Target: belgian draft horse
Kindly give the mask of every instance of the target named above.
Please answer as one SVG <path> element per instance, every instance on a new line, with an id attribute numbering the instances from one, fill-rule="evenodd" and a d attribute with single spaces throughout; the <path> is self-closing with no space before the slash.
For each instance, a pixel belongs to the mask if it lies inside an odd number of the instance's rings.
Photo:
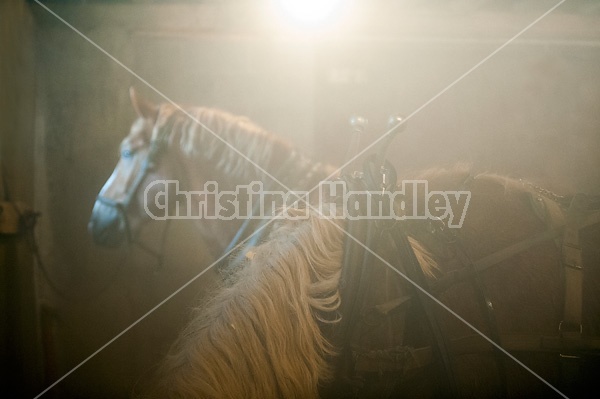
<path id="1" fill-rule="evenodd" d="M 578 219 L 587 221 L 576 226 L 583 257 L 581 291 L 573 291 L 565 262 L 564 234 L 573 224 L 572 197 L 561 197 L 526 182 L 490 174 L 471 176 L 467 169 L 432 170 L 418 177 L 427 180 L 430 190 L 470 190 L 471 198 L 462 227 L 449 230 L 446 220 L 402 220 L 376 232 L 373 249 L 380 257 L 371 256 L 363 267 L 368 277 L 364 294 L 353 314 L 344 313 L 344 304 L 358 294 L 347 288 L 345 254 L 347 221 L 327 218 L 306 208 L 303 219 L 278 221 L 268 240 L 246 253 L 245 266 L 238 271 L 232 282 L 196 310 L 192 320 L 172 348 L 163 365 L 158 397 L 194 398 L 341 397 L 543 397 L 597 397 L 600 390 L 595 384 L 600 350 L 600 227 L 591 202 L 580 210 Z M 424 279 L 423 288 L 440 303 L 422 295 L 391 264 L 408 262 L 391 249 L 395 243 L 383 232 L 386 228 L 406 233 Z M 427 308 L 442 332 L 447 357 L 445 366 L 439 356 L 440 350 L 425 313 Z M 570 301 L 577 303 L 579 297 L 581 318 L 578 326 L 565 326 Z M 486 336 L 488 341 L 464 322 Z M 344 320 L 354 320 L 344 327 Z"/>

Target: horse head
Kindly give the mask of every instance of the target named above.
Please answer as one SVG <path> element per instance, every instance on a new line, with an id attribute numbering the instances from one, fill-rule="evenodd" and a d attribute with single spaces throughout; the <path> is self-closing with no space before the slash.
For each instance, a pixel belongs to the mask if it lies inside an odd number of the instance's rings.
<path id="1" fill-rule="evenodd" d="M 240 205 L 239 217 L 228 216 L 232 203 L 225 194 L 236 193 L 239 188 L 247 189 L 257 182 L 261 183 L 263 191 L 280 191 L 288 187 L 294 190 L 310 189 L 334 170 L 330 166 L 312 162 L 289 142 L 268 132 L 248 119 L 212 108 L 194 107 L 181 108 L 170 104 L 153 105 L 131 90 L 131 101 L 138 115 L 129 134 L 121 143 L 121 158 L 114 171 L 100 192 L 94 206 L 89 228 L 95 242 L 101 245 L 115 247 L 126 241 L 134 242 L 143 224 L 152 219 L 164 220 L 173 216 L 175 210 L 192 213 L 184 217 L 177 212 L 176 218 L 194 219 L 196 230 L 212 255 L 219 256 L 236 246 L 257 228 L 258 221 L 253 214 L 270 214 L 272 205 L 257 195 Z M 181 201 L 186 201 L 187 207 L 183 209 Z"/>
<path id="2" fill-rule="evenodd" d="M 138 116 L 127 135 L 120 145 L 120 158 L 112 174 L 102 188 L 95 202 L 88 228 L 96 244 L 109 247 L 117 247 L 126 242 L 132 241 L 136 237 L 145 221 L 149 221 L 151 217 L 165 212 L 164 207 L 152 202 L 146 203 L 144 194 L 148 194 L 148 190 L 158 190 L 157 186 L 153 183 L 172 175 L 173 164 L 168 158 L 160 156 L 166 144 L 160 132 L 165 130 L 165 118 L 159 107 L 140 97 L 132 87 L 130 91 L 131 102 Z"/>

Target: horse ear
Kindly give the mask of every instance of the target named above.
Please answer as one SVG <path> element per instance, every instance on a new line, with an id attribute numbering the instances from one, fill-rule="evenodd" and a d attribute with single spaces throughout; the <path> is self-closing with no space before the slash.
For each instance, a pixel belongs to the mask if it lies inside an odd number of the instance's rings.
<path id="1" fill-rule="evenodd" d="M 158 110 L 158 106 L 152 103 L 148 100 L 140 96 L 133 87 L 130 87 L 130 98 L 133 106 L 137 114 L 141 117 L 154 120 L 157 116 Z"/>

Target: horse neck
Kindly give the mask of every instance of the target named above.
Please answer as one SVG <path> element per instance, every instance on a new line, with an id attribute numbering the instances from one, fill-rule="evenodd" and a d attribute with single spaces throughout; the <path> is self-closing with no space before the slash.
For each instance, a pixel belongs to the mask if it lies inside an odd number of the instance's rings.
<path id="1" fill-rule="evenodd" d="M 179 144 L 180 158 L 192 167 L 188 168 L 192 183 L 202 180 L 196 175 L 210 173 L 211 179 L 230 187 L 255 181 L 262 181 L 265 187 L 278 190 L 310 190 L 322 180 L 329 177 L 334 171 L 333 167 L 316 162 L 303 154 L 290 143 L 264 130 L 250 121 L 219 110 L 198 107 L 187 110 L 195 119 L 186 118 L 178 119 L 178 126 L 172 133 L 171 144 Z"/>
<path id="2" fill-rule="evenodd" d="M 218 191 L 231 191 L 236 182 L 222 178 L 214 174 L 207 162 L 193 157 L 175 145 L 170 145 L 164 155 L 168 171 L 165 179 L 178 181 L 178 191 L 198 193 L 205 191 L 205 182 L 214 180 L 218 185 Z M 203 247 L 215 258 L 219 257 L 232 240 L 243 221 L 239 220 L 224 220 L 206 217 L 197 212 L 199 204 L 192 202 L 199 198 L 191 195 L 193 215 L 190 220 L 204 243 Z M 184 197 L 178 197 L 181 201 Z"/>
<path id="3" fill-rule="evenodd" d="M 331 177 L 334 173 L 335 167 L 315 161 L 293 148 L 286 146 L 281 146 L 277 143 L 272 143 L 272 153 L 262 157 L 258 154 L 249 154 L 248 158 L 244 160 L 240 154 L 234 154 L 240 164 L 230 167 L 211 157 L 202 156 L 192 157 L 182 152 L 177 155 L 187 177 L 189 186 L 196 190 L 201 189 L 206 181 L 216 181 L 220 189 L 233 190 L 238 186 L 247 185 L 259 180 L 263 185 L 263 189 L 280 191 L 295 190 L 308 191 L 317 186 L 319 182 Z"/>
<path id="4" fill-rule="evenodd" d="M 182 120 L 180 126 L 172 132 L 168 153 L 178 172 L 181 189 L 189 191 L 204 191 L 206 181 L 213 181 L 217 183 L 219 191 L 235 191 L 237 187 L 246 186 L 255 181 L 262 182 L 264 191 L 310 190 L 332 173 L 333 167 L 314 162 L 296 150 L 288 143 L 264 132 L 251 130 L 247 132 L 240 128 L 233 128 L 224 125 L 225 117 L 207 124 L 211 131 L 203 127 L 190 125 L 190 121 Z M 202 219 L 195 222 L 201 235 L 207 239 L 214 252 L 219 254 L 228 246 L 243 222 L 242 220 L 228 220 Z M 222 141 L 226 141 L 246 155 L 246 159 Z M 213 132 L 220 133 L 218 139 Z M 197 115 L 201 115 L 203 111 L 198 111 Z"/>

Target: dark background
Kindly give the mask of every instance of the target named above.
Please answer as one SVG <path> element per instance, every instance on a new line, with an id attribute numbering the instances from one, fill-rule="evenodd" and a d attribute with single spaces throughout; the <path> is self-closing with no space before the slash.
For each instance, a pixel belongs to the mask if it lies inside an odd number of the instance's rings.
<path id="1" fill-rule="evenodd" d="M 357 113 L 370 119 L 363 146 L 387 131 L 386 119 L 393 114 L 409 115 L 557 3 L 553 1 L 354 1 L 331 27 L 312 33 L 289 27 L 281 16 L 267 10 L 268 1 L 53 1 L 43 3 L 175 102 L 222 108 L 249 117 L 273 132 L 287 137 L 317 159 L 341 164 L 350 135 L 348 117 Z M 42 213 L 36 232 L 47 275 L 62 292 L 57 295 L 33 260 L 24 237 L 1 237 L 0 270 L 2 329 L 2 389 L 29 397 L 36 395 L 210 264 L 189 225 L 182 221 L 172 228 L 167 244 L 165 267 L 156 271 L 156 261 L 137 249 L 112 251 L 94 247 L 86 230 L 94 198 L 118 161 L 117 147 L 135 118 L 127 94 L 131 84 L 153 101 L 163 101 L 157 94 L 33 1 L 9 0 L 0 4 L 0 122 L 2 163 L 13 197 L 26 202 Z M 525 178 L 561 193 L 578 190 L 600 195 L 600 6 L 595 1 L 568 1 L 415 115 L 388 151 L 402 178 L 421 168 L 467 162 L 477 171 L 492 171 Z M 126 397 L 145 387 L 150 372 L 185 321 L 190 308 L 215 276 L 208 273 L 129 331 L 50 391 L 45 397 Z M 163 226 L 151 226 L 146 239 L 154 243 Z"/>

